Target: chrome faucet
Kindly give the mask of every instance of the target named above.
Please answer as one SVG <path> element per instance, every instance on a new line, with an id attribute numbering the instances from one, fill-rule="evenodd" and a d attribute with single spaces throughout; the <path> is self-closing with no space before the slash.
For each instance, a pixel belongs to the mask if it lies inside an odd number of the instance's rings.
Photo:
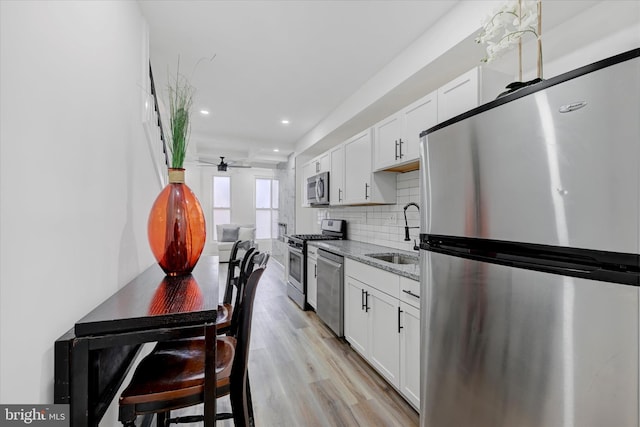
<path id="1" fill-rule="evenodd" d="M 413 202 L 410 202 L 404 206 L 404 210 L 405 228 L 405 236 L 404 241 L 409 241 L 411 240 L 409 236 L 409 229 L 412 228 L 419 228 L 419 226 L 409 227 L 408 224 L 406 214 L 407 209 L 411 206 L 415 206 L 418 210 L 419 211 L 420 210 L 419 205 Z M 417 245 L 414 245 L 414 249 L 415 247 Z"/>

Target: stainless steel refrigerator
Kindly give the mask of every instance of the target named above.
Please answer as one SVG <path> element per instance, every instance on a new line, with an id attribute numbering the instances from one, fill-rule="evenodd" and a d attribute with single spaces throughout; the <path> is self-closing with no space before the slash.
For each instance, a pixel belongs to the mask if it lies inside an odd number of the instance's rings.
<path id="1" fill-rule="evenodd" d="M 421 181 L 422 195 L 421 266 L 422 305 L 421 318 L 421 427 L 566 427 L 639 426 L 640 147 L 640 49 L 636 49 L 515 92 L 421 133 Z"/>

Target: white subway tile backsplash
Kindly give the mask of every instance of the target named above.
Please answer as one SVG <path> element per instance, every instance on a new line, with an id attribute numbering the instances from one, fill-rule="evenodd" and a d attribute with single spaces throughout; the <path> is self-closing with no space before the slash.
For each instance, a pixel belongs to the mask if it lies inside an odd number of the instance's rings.
<path id="1" fill-rule="evenodd" d="M 410 181 L 398 181 L 397 184 L 397 188 L 400 189 L 405 189 L 411 187 L 413 183 L 412 184 L 412 180 L 408 180 Z"/>
<path id="2" fill-rule="evenodd" d="M 398 183 L 399 182 L 405 181 L 413 179 L 418 179 L 419 177 L 419 170 L 415 170 L 417 171 L 413 171 L 405 173 L 398 174 L 397 179 Z"/>
<path id="3" fill-rule="evenodd" d="M 334 207 L 327 210 L 328 217 L 346 219 L 348 223 L 348 239 L 381 245 L 403 250 L 413 250 L 414 240 L 419 240 L 419 228 L 409 229 L 411 241 L 404 242 L 404 206 L 409 202 L 420 203 L 419 170 L 405 173 L 398 173 L 396 182 L 397 196 L 396 205 Z M 410 207 L 406 212 L 409 227 L 420 226 L 420 214 L 415 207 Z M 395 214 L 395 220 L 390 219 L 391 213 Z M 424 206 L 420 206 L 421 211 Z"/>

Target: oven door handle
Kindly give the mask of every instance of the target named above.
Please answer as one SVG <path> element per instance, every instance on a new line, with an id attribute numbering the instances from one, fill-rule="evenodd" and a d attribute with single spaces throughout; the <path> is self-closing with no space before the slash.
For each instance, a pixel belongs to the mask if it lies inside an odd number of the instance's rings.
<path id="1" fill-rule="evenodd" d="M 302 249 L 297 248 L 292 246 L 289 246 L 289 250 L 294 253 L 299 255 L 302 256 Z"/>

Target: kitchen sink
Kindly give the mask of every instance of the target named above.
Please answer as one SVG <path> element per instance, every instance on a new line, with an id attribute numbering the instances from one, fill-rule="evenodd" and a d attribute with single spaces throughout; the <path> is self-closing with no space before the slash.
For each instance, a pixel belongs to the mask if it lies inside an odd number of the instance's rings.
<path id="1" fill-rule="evenodd" d="M 418 256 L 413 256 L 405 254 L 397 253 L 373 253 L 371 254 L 364 255 L 376 259 L 383 261 L 395 264 L 418 264 L 419 260 Z"/>

